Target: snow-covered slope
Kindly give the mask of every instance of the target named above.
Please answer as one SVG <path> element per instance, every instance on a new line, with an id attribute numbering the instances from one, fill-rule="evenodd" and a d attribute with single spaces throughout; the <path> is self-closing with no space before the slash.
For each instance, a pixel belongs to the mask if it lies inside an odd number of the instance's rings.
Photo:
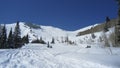
<path id="1" fill-rule="evenodd" d="M 64 43 L 62 42 L 66 40 L 66 37 L 68 37 L 68 38 L 71 42 L 75 42 L 73 43 L 77 45 L 82 44 L 101 44 L 101 38 L 102 40 L 104 39 L 103 35 L 105 34 L 101 31 L 102 32 L 98 32 L 94 33 L 95 37 L 96 38 L 92 38 L 92 35 L 90 34 L 85 35 L 81 36 L 76 36 L 79 32 L 84 31 L 88 29 L 91 29 L 91 27 L 99 25 L 97 24 L 83 28 L 75 31 L 70 31 L 62 30 L 62 29 L 50 26 L 46 26 L 38 25 L 36 25 L 42 27 L 37 29 L 33 28 L 32 28 L 24 23 L 25 22 L 20 22 L 19 26 L 20 24 L 21 33 L 21 37 L 22 37 L 28 34 L 29 35 L 30 43 L 33 39 L 34 40 L 38 38 L 39 40 L 41 36 L 42 38 L 45 42 L 49 42 L 47 41 L 51 42 L 52 40 L 52 38 L 54 38 L 56 43 Z M 14 32 L 14 28 L 16 24 L 17 23 L 12 23 L 14 24 L 6 24 L 7 29 L 7 33 L 9 33 L 11 27 L 12 28 Z M 109 31 L 108 33 L 107 31 L 107 35 L 109 39 L 109 37 L 110 33 L 114 31 L 114 28 L 110 28 Z M 85 47 L 87 46 L 82 46 Z"/>
<path id="2" fill-rule="evenodd" d="M 96 25 L 91 25 L 80 29 L 73 32 L 77 33 L 90 29 L 93 27 L 94 27 L 98 25 L 100 24 L 94 24 Z"/>
<path id="3" fill-rule="evenodd" d="M 55 41 L 56 39 L 58 43 L 58 41 L 61 42 L 62 37 L 64 40 L 66 36 L 67 38 L 67 36 L 73 39 L 74 38 L 76 37 L 76 33 L 71 31 L 66 31 L 55 27 L 49 26 L 39 26 L 42 28 L 38 29 L 30 28 L 30 26 L 25 25 L 25 23 L 24 22 L 20 22 L 21 36 L 22 37 L 28 34 L 30 38 L 30 42 L 31 41 L 38 38 L 38 40 L 41 36 L 43 39 L 44 40 L 47 42 L 47 41 L 51 41 L 53 37 L 54 39 L 55 37 Z M 11 27 L 12 28 L 14 32 L 15 23 L 12 24 L 6 24 L 7 30 L 7 35 L 9 32 Z"/>
<path id="4" fill-rule="evenodd" d="M 19 49 L 0 49 L 0 68 L 119 68 L 120 66 L 120 58 L 119 60 L 120 54 L 120 48 L 109 47 L 103 48 L 104 42 L 104 37 L 106 36 L 107 40 L 114 31 L 114 26 L 113 28 L 109 28 L 109 31 L 105 33 L 105 32 L 102 31 L 94 33 L 95 37 L 93 39 L 92 34 L 89 34 L 80 36 L 76 36 L 79 31 L 83 31 L 91 28 L 92 26 L 87 27 L 76 31 L 67 31 L 57 28 L 50 26 L 40 26 L 41 28 L 36 29 L 32 28 L 29 26 L 25 25 L 25 23 L 24 22 L 20 22 L 21 36 L 22 37 L 28 34 L 29 36 L 30 41 L 42 37 L 45 42 L 51 41 L 53 36 L 55 39 L 55 44 L 51 44 L 49 45 L 53 47 L 51 48 L 47 48 L 47 44 L 35 44 L 31 43 L 27 44 L 21 48 Z M 14 32 L 14 28 L 16 24 L 14 23 L 12 24 L 6 24 L 7 32 L 8 34 L 10 30 L 10 28 L 12 28 Z M 61 42 L 63 41 L 67 38 L 65 37 L 68 37 L 70 41 L 74 42 L 71 47 L 71 44 Z M 91 48 L 86 48 L 86 46 L 91 46 Z M 111 40 L 108 40 L 108 42 L 111 42 Z"/>
<path id="5" fill-rule="evenodd" d="M 28 44 L 23 47 L 24 48 L 18 49 L 16 49 L 0 50 L 0 68 L 119 68 L 120 66 L 120 58 L 119 60 L 120 53 L 120 49 L 118 48 L 112 48 L 112 52 L 113 52 L 111 55 L 109 54 L 110 52 L 108 48 L 102 49 L 104 48 L 92 48 L 90 49 L 86 48 L 82 48 L 79 46 L 68 46 L 61 44 L 50 44 L 54 47 L 52 48 L 47 48 L 47 46 L 45 43 L 44 45 L 40 44 Z"/>

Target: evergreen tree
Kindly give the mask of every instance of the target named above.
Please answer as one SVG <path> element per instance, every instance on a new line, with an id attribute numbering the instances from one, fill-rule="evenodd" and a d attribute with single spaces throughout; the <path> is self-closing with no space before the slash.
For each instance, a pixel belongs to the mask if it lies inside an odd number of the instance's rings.
<path id="1" fill-rule="evenodd" d="M 91 35 L 94 40 L 96 37 L 94 33 L 91 34 Z"/>
<path id="2" fill-rule="evenodd" d="M 48 41 L 47 46 L 47 48 L 52 48 L 52 47 L 49 43 Z"/>
<path id="3" fill-rule="evenodd" d="M 113 47 L 115 47 L 119 46 L 120 48 L 120 0 L 116 0 L 118 3 L 118 21 L 115 26 L 115 46 Z"/>
<path id="4" fill-rule="evenodd" d="M 109 31 L 108 28 L 109 28 L 108 25 L 109 20 L 110 21 L 109 17 L 106 17 L 106 22 L 105 23 L 104 30 L 105 32 Z"/>
<path id="5" fill-rule="evenodd" d="M 49 43 L 48 41 L 47 45 L 48 49 L 50 47 Z"/>
<path id="6" fill-rule="evenodd" d="M 6 29 L 5 24 L 2 30 L 1 38 L 0 43 L 1 47 L 0 48 L 7 48 L 6 44 L 7 45 L 6 39 L 7 39 Z"/>
<path id="7" fill-rule="evenodd" d="M 22 43 L 27 43 L 25 44 L 29 43 L 29 41 L 28 34 L 22 38 Z"/>
<path id="8" fill-rule="evenodd" d="M 68 35 L 65 39 L 65 43 L 66 41 L 68 44 L 69 40 Z"/>
<path id="9" fill-rule="evenodd" d="M 0 23 L 0 37 L 2 33 L 2 27 Z"/>
<path id="10" fill-rule="evenodd" d="M 2 27 L 0 23 L 0 49 L 2 47 L 1 42 L 2 31 Z"/>
<path id="11" fill-rule="evenodd" d="M 55 42 L 54 38 L 53 37 L 51 43 L 54 44 Z"/>
<path id="12" fill-rule="evenodd" d="M 14 40 L 15 48 L 19 48 L 22 47 L 22 43 L 23 44 L 21 39 L 21 35 L 19 23 L 18 21 L 15 27 L 14 34 Z"/>
<path id="13" fill-rule="evenodd" d="M 117 25 L 120 26 L 120 0 L 117 0 L 118 4 L 118 21 Z"/>
<path id="14" fill-rule="evenodd" d="M 107 23 L 108 21 L 109 23 L 110 19 L 107 15 L 106 20 Z"/>
<path id="15" fill-rule="evenodd" d="M 27 33 L 26 39 L 26 43 L 29 43 L 29 37 Z"/>
<path id="16" fill-rule="evenodd" d="M 1 39 L 1 34 L 0 37 L 0 50 L 2 48 Z"/>
<path id="17" fill-rule="evenodd" d="M 22 43 L 25 43 L 25 39 L 26 37 L 25 35 L 22 39 Z"/>
<path id="18" fill-rule="evenodd" d="M 42 44 L 46 44 L 44 40 L 43 41 L 42 37 L 40 37 L 40 43 Z"/>
<path id="19" fill-rule="evenodd" d="M 11 29 L 8 36 L 7 44 L 8 46 L 6 47 L 10 48 L 14 48 L 14 43 L 12 31 L 12 27 Z"/>

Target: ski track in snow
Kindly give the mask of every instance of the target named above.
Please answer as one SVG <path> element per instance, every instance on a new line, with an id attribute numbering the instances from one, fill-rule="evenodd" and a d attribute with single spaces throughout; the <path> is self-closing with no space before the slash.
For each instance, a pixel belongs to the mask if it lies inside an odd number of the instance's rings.
<path id="1" fill-rule="evenodd" d="M 73 57 L 77 54 L 74 53 L 78 51 L 79 50 L 75 50 L 72 52 L 66 51 L 59 53 L 61 52 L 57 53 L 52 53 L 52 51 L 49 51 L 53 49 L 49 49 L 45 46 L 26 46 L 25 48 L 19 49 L 2 50 L 0 52 L 0 68 L 114 68 L 112 67 L 116 68 L 118 68 L 113 66 L 113 67 L 107 65 L 99 64 L 101 63 L 96 63 L 86 59 L 86 60 L 81 58 L 77 59 L 79 58 Z M 53 51 L 55 51 L 54 48 Z M 80 54 L 79 52 L 78 54 Z M 73 54 L 74 56 L 72 56 Z"/>

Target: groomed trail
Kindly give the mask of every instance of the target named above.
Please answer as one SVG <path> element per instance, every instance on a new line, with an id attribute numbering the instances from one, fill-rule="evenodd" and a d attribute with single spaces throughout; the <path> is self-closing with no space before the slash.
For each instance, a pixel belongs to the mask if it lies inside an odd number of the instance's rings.
<path id="1" fill-rule="evenodd" d="M 93 53 L 89 52 L 93 49 L 80 49 L 80 47 L 76 46 L 57 45 L 53 45 L 53 48 L 49 48 L 45 47 L 48 45 L 33 44 L 29 44 L 20 49 L 1 49 L 0 52 L 0 68 L 119 68 L 120 66 L 120 58 L 119 60 L 120 55 L 118 54 L 113 55 L 107 54 L 109 53 L 104 50 L 106 49 L 97 50 L 99 51 L 103 51 L 103 53 L 95 52 Z M 84 54 L 83 52 L 84 50 Z M 105 52 L 107 53 L 104 53 Z"/>

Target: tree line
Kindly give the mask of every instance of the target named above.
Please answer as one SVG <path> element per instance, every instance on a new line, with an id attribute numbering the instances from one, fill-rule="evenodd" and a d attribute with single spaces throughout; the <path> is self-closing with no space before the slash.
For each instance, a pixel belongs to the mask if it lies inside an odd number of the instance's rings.
<path id="1" fill-rule="evenodd" d="M 25 43 L 29 43 L 28 34 L 22 38 L 21 37 L 21 32 L 19 24 L 19 22 L 17 22 L 15 28 L 14 29 L 14 33 L 12 30 L 12 28 L 11 28 L 9 33 L 7 38 L 7 32 L 6 25 L 2 26 L 4 27 L 0 26 L 1 27 L 2 27 L 0 30 L 1 31 L 0 34 L 0 49 L 12 49 L 21 48 Z"/>

